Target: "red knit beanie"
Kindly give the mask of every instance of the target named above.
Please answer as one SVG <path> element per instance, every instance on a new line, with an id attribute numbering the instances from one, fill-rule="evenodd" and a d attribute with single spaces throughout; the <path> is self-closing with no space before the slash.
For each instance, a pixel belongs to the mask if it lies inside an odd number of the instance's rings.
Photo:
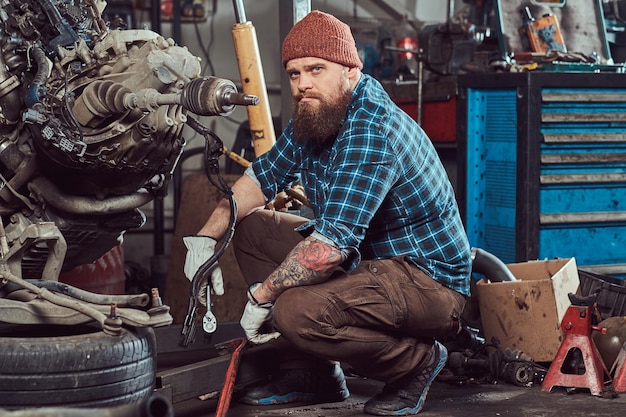
<path id="1" fill-rule="evenodd" d="M 284 39 L 282 49 L 282 62 L 284 67 L 291 59 L 306 57 L 316 57 L 350 67 L 357 67 L 361 69 L 363 65 L 359 57 L 353 36 L 349 26 L 331 15 L 320 11 L 312 11 L 296 23 Z"/>

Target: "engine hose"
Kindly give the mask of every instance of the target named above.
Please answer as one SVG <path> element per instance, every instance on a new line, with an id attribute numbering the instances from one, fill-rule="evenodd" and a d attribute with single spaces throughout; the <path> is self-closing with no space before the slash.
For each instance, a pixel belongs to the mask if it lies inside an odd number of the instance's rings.
<path id="1" fill-rule="evenodd" d="M 41 101 L 41 97 L 45 94 L 45 89 L 44 85 L 48 78 L 51 68 L 51 64 L 42 48 L 35 47 L 31 49 L 32 57 L 34 58 L 37 71 L 28 89 L 25 102 L 28 108 Z"/>
<path id="2" fill-rule="evenodd" d="M 482 249 L 473 247 L 471 248 L 472 268 L 472 272 L 478 273 L 484 275 L 486 279 L 493 282 L 514 281 L 518 280 L 515 277 L 505 264 L 496 256 Z"/>

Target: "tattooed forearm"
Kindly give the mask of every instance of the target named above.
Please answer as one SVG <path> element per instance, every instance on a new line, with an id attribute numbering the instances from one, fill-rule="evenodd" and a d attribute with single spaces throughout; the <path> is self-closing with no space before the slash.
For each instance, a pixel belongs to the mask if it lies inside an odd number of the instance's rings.
<path id="1" fill-rule="evenodd" d="M 333 270 L 340 264 L 342 260 L 340 251 L 335 247 L 323 243 L 313 238 L 309 237 L 300 243 L 294 248 L 283 262 L 270 276 L 265 283 L 268 290 L 276 297 L 286 289 L 290 287 L 313 284 L 325 281 L 330 275 Z"/>

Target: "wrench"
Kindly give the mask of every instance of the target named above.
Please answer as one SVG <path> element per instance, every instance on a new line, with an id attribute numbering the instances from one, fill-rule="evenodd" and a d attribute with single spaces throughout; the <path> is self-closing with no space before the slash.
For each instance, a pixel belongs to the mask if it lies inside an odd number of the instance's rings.
<path id="1" fill-rule="evenodd" d="M 206 291 L 206 296 L 207 306 L 206 312 L 203 318 L 203 330 L 207 333 L 213 333 L 217 328 L 217 321 L 215 315 L 212 313 L 211 308 L 212 305 L 210 295 L 211 289 L 207 284 Z"/>
<path id="2" fill-rule="evenodd" d="M 214 256 L 201 266 L 195 274 L 191 283 L 191 292 L 188 307 L 188 311 L 184 321 L 181 333 L 182 336 L 179 345 L 186 348 L 194 339 L 196 330 L 198 311 L 198 304 L 200 304 L 200 296 L 202 289 L 202 284 L 204 277 L 208 278 L 217 264 L 217 257 Z M 206 301 L 207 311 L 203 318 L 203 330 L 208 333 L 213 333 L 217 327 L 217 321 L 211 310 L 211 306 L 210 293 L 211 289 L 208 280 L 206 288 Z"/>

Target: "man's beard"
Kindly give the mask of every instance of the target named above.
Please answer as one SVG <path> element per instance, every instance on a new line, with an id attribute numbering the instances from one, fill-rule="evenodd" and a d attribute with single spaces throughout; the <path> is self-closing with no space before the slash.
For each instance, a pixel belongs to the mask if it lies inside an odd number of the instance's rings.
<path id="1" fill-rule="evenodd" d="M 348 106 L 352 99 L 352 92 L 347 88 L 328 100 L 322 98 L 318 98 L 319 106 L 315 107 L 308 102 L 301 103 L 298 98 L 294 99 L 293 105 L 294 107 L 293 122 L 294 138 L 298 143 L 304 144 L 310 141 L 313 141 L 321 146 L 327 143 L 332 143 L 335 139 L 343 122 Z"/>

